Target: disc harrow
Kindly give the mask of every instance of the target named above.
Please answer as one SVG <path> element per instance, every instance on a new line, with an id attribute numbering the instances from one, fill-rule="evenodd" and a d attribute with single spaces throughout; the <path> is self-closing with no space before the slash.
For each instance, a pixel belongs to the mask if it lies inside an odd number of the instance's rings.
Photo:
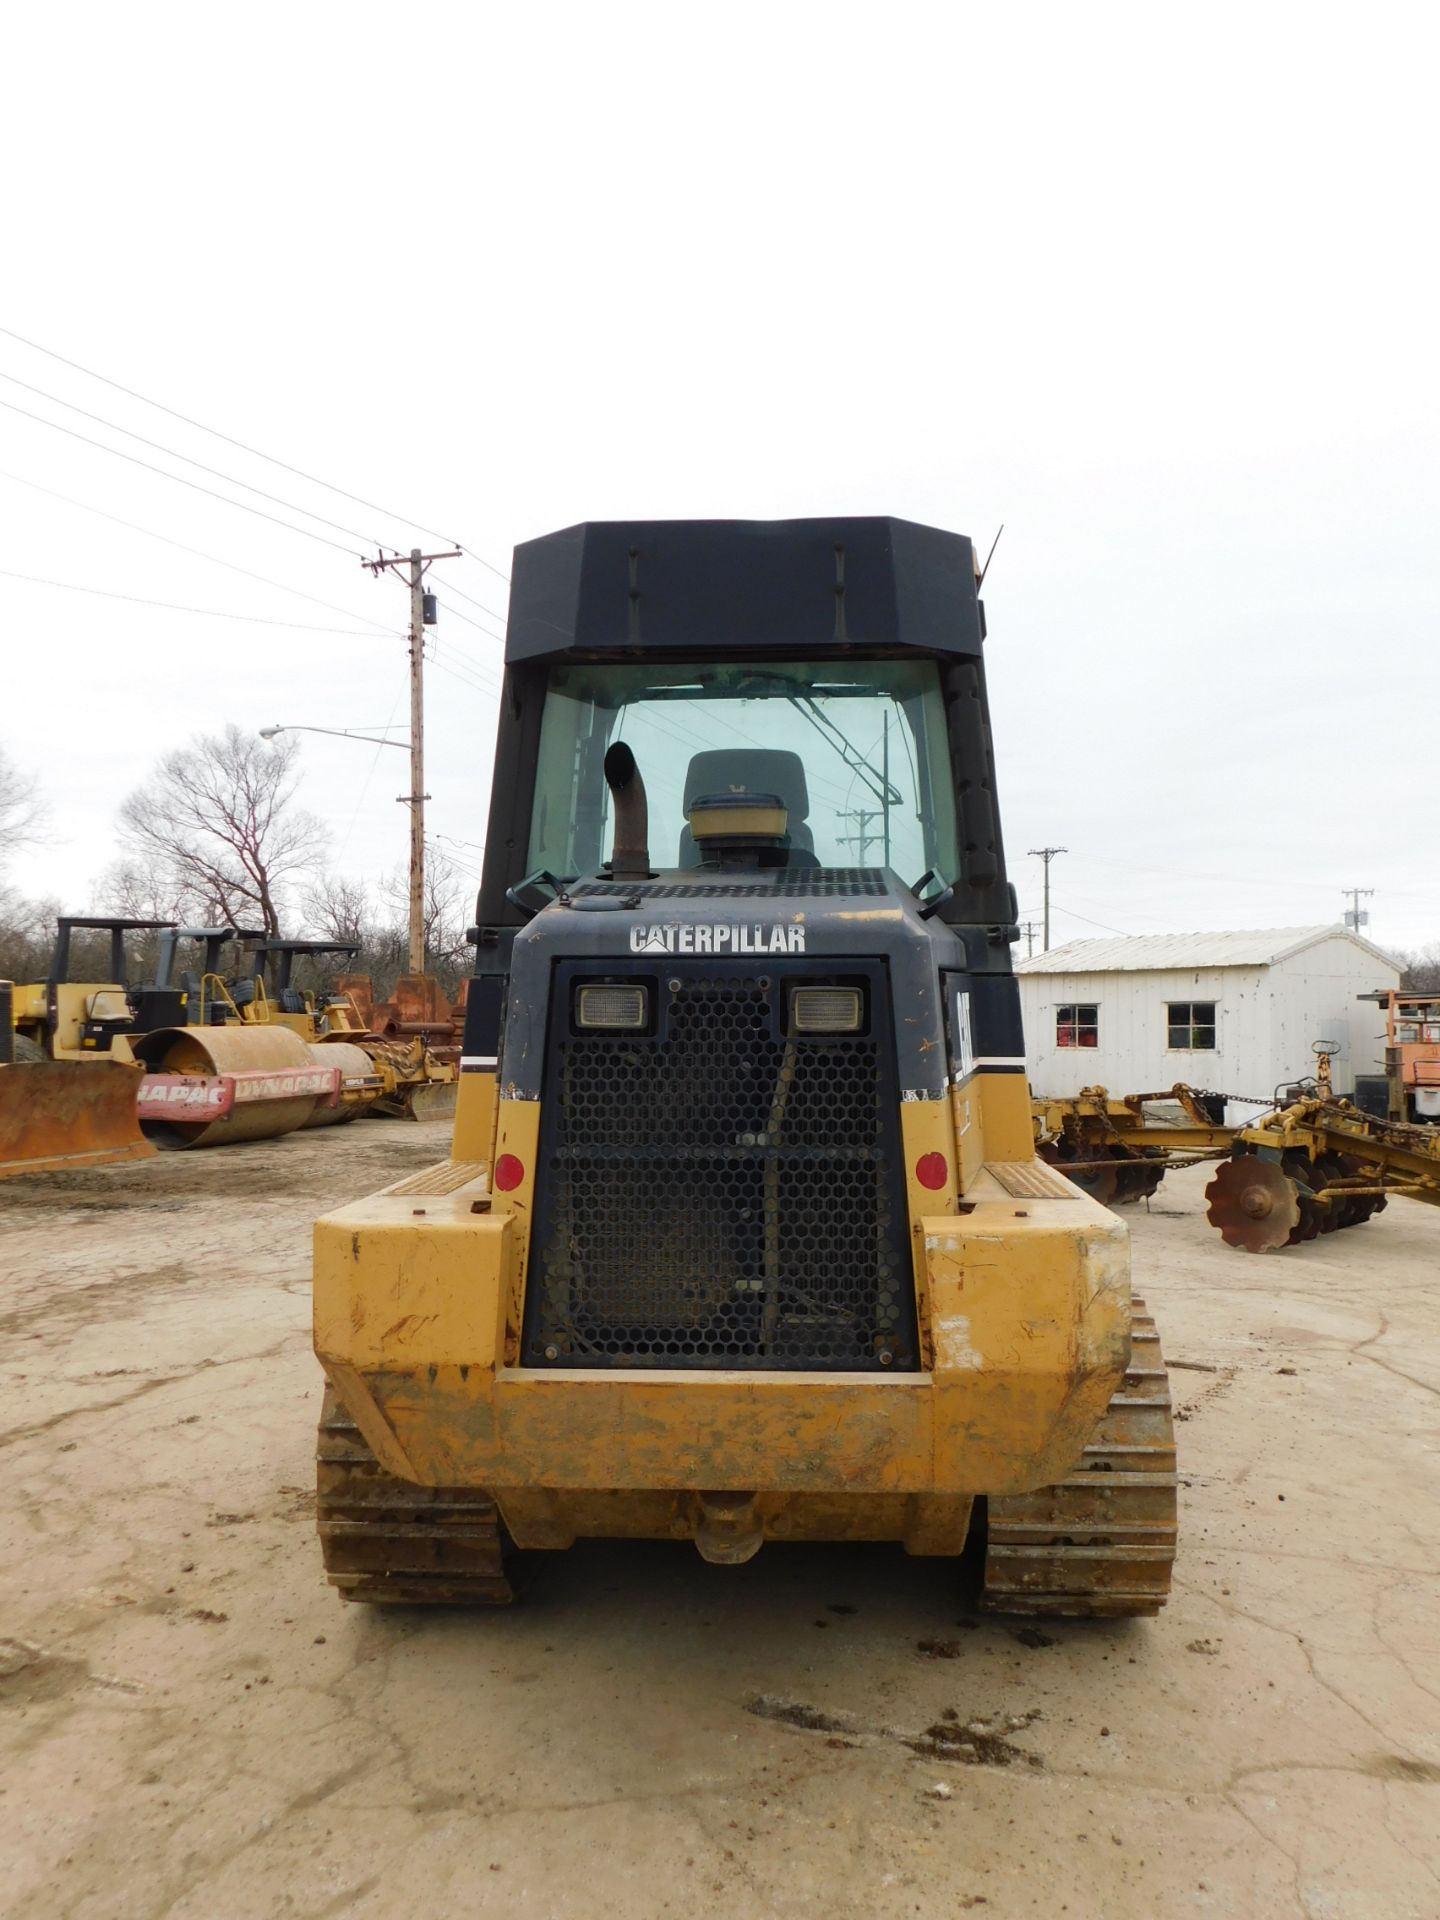
<path id="1" fill-rule="evenodd" d="M 1385 1120 L 1365 1113 L 1350 1102 L 1319 1095 L 1264 1116 L 1236 1133 L 1233 1157 L 1221 1162 L 1205 1191 L 1208 1218 L 1229 1245 L 1251 1253 L 1274 1251 L 1363 1223 L 1385 1209 L 1392 1192 L 1440 1205 L 1440 1137 L 1433 1128 Z"/>
<path id="2" fill-rule="evenodd" d="M 1112 1098 L 1103 1086 L 1088 1087 L 1072 1098 L 1033 1098 L 1032 1111 L 1037 1153 L 1103 1206 L 1120 1207 L 1152 1198 L 1170 1166 L 1187 1165 L 1229 1150 L 1234 1133 L 1217 1122 L 1205 1103 L 1214 1099 L 1179 1083 L 1164 1092 Z M 1145 1111 L 1161 1103 L 1181 1109 L 1179 1120 Z"/>

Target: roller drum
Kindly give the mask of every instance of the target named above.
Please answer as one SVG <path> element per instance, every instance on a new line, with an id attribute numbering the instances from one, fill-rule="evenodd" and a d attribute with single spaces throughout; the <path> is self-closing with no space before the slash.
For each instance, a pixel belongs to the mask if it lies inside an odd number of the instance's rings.
<path id="1" fill-rule="evenodd" d="M 308 1052 L 313 1063 L 326 1067 L 339 1067 L 342 1077 L 339 1098 L 333 1104 L 319 1100 L 309 1118 L 301 1124 L 307 1128 L 345 1124 L 357 1118 L 374 1104 L 384 1090 L 383 1081 L 369 1055 L 360 1045 L 340 1039 L 308 1044 Z"/>
<path id="2" fill-rule="evenodd" d="M 255 1070 L 282 1072 L 310 1068 L 314 1063 L 308 1044 L 291 1029 L 282 1025 L 161 1028 L 134 1042 L 134 1054 L 153 1073 L 172 1073 L 210 1078 Z M 141 1121 L 142 1132 L 163 1150 L 208 1147 L 278 1137 L 307 1124 L 321 1097 L 308 1093 L 239 1103 L 222 1118 L 187 1121 L 179 1117 Z"/>

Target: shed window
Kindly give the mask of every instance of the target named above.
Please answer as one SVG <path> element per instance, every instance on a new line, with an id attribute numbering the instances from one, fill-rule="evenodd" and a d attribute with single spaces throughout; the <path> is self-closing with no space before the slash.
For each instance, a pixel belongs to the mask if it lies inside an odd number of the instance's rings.
<path id="1" fill-rule="evenodd" d="M 1216 1042 L 1216 1003 L 1208 1002 L 1168 1003 L 1168 1045 L 1170 1050 L 1199 1051 L 1214 1051 Z"/>
<path id="2" fill-rule="evenodd" d="M 1096 1004 L 1072 1004 L 1058 1006 L 1056 1010 L 1056 1044 L 1058 1048 L 1096 1048 L 1098 1044 L 1098 1008 Z"/>

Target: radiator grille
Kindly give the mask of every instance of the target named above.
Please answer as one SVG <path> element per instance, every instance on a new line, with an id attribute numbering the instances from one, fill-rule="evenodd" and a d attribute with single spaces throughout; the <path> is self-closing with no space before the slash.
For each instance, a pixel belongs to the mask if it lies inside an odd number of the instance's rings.
<path id="1" fill-rule="evenodd" d="M 654 1037 L 570 1034 L 566 969 L 558 979 L 541 1141 L 524 1345 L 526 1365 L 912 1369 L 918 1362 L 889 1020 L 879 970 L 869 985 L 872 1017 L 868 1036 L 787 1040 L 783 1031 L 784 986 L 807 975 L 784 969 L 760 979 L 711 967 L 692 976 L 651 979 L 662 1009 Z"/>
<path id="2" fill-rule="evenodd" d="M 775 870 L 773 877 L 757 881 L 700 880 L 688 882 L 585 882 L 572 889 L 577 897 L 629 897 L 637 899 L 741 899 L 873 897 L 886 895 L 889 890 L 883 869 L 833 869 Z"/>

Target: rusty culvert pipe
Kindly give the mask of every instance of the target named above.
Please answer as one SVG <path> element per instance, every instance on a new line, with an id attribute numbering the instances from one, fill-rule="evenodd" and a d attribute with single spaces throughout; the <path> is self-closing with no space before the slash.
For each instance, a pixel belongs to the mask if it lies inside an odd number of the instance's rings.
<path id="1" fill-rule="evenodd" d="M 652 871 L 648 846 L 648 804 L 644 783 L 632 751 L 624 742 L 615 742 L 604 755 L 603 772 L 614 803 L 614 837 L 610 869 L 613 878 L 637 879 L 650 877 Z"/>
<path id="2" fill-rule="evenodd" d="M 151 1074 L 175 1074 L 212 1080 L 225 1075 L 260 1071 L 281 1074 L 311 1069 L 315 1063 L 306 1042 L 288 1026 L 232 1026 L 159 1029 L 132 1043 L 134 1052 Z M 278 1137 L 307 1124 L 321 1096 L 312 1091 L 238 1102 L 224 1117 L 187 1119 L 178 1114 L 140 1120 L 142 1132 L 162 1150 L 187 1149 Z"/>

